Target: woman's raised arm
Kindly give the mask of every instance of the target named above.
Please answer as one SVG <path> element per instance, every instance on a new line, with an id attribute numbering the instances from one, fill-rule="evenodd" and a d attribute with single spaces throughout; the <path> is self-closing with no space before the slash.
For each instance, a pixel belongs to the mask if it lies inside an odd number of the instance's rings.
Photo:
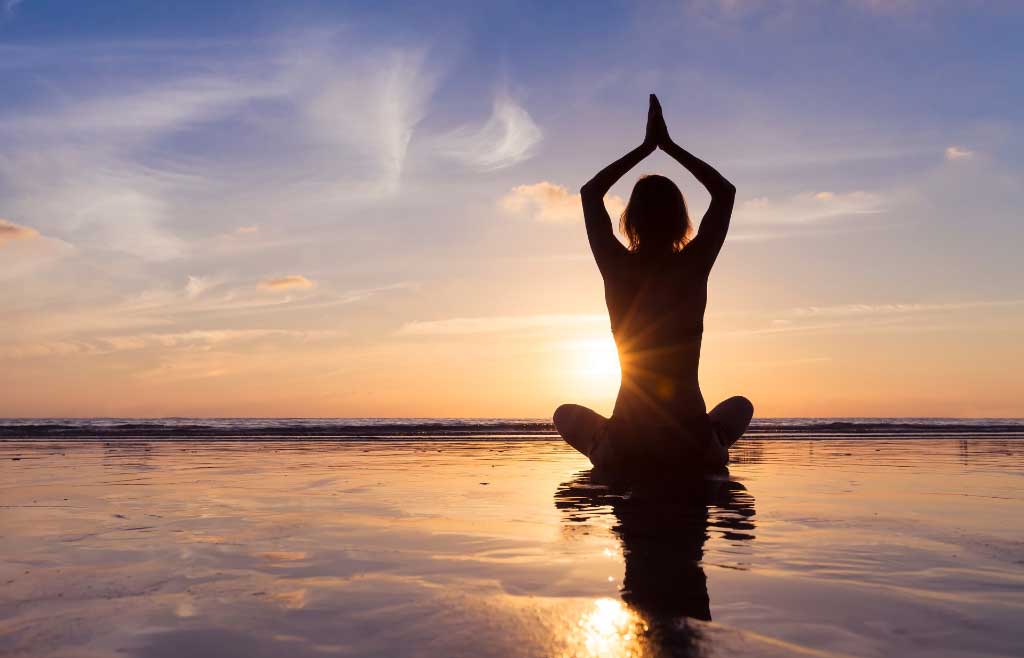
<path id="1" fill-rule="evenodd" d="M 604 273 L 612 260 L 627 251 L 614 235 L 610 217 L 604 204 L 604 197 L 613 185 L 627 172 L 652 153 L 657 148 L 662 134 L 667 135 L 661 115 L 660 106 L 656 106 L 657 101 L 652 93 L 648 117 L 647 130 L 643 143 L 603 169 L 582 187 L 580 191 L 589 243 L 600 270 Z"/>
<path id="2" fill-rule="evenodd" d="M 736 187 L 710 165 L 691 154 L 671 140 L 666 128 L 659 139 L 658 146 L 688 170 L 702 184 L 706 187 L 711 196 L 711 203 L 701 222 L 697 235 L 687 248 L 701 252 L 709 269 L 714 262 L 727 234 L 736 193 Z M 661 109 L 656 98 L 652 95 L 652 105 L 660 117 Z"/>

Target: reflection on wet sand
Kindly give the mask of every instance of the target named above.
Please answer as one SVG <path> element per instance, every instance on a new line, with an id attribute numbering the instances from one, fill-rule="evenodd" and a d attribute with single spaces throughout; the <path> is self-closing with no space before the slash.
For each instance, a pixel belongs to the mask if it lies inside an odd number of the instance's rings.
<path id="1" fill-rule="evenodd" d="M 607 514 L 614 516 L 613 532 L 620 540 L 625 561 L 625 574 L 621 589 L 622 603 L 609 598 L 596 599 L 593 610 L 586 612 L 579 621 L 576 642 L 586 656 L 696 655 L 702 652 L 702 629 L 688 620 L 712 620 L 706 575 L 701 564 L 710 527 L 722 529 L 725 539 L 741 541 L 754 539 L 754 500 L 743 485 L 730 479 L 727 471 L 695 483 L 658 484 L 630 489 L 601 481 L 601 477 L 589 469 L 562 484 L 555 493 L 555 504 L 563 513 L 563 524 L 588 524 Z"/>
<path id="2" fill-rule="evenodd" d="M 732 475 L 700 484 L 700 491 L 623 491 L 579 471 L 585 461 L 559 440 L 405 441 L 86 441 L 0 442 L 0 655 L 122 657 L 466 656 L 503 658 L 703 655 L 812 656 L 1018 656 L 1024 575 L 1020 567 L 1022 441 L 1018 439 L 928 440 L 742 440 L 733 451 L 732 474 L 757 494 L 757 506 Z"/>

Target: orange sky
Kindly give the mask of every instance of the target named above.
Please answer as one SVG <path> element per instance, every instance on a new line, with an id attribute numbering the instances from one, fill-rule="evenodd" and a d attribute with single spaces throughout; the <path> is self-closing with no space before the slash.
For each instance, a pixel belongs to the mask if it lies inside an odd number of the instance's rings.
<path id="1" fill-rule="evenodd" d="M 890 4 L 851 0 L 794 13 L 787 3 L 681 3 L 643 10 L 620 4 L 599 12 L 523 16 L 520 8 L 470 9 L 457 20 L 413 7 L 401 15 L 331 5 L 300 12 L 279 2 L 260 10 L 155 19 L 144 12 L 123 23 L 97 20 L 87 2 L 58 17 L 36 2 L 19 3 L 0 18 L 5 103 L 0 114 L 0 416 L 546 416 L 563 401 L 610 410 L 617 382 L 599 275 L 587 249 L 577 190 L 595 171 L 640 142 L 649 91 L 659 93 L 673 138 L 721 170 L 739 189 L 730 235 L 711 277 L 701 379 L 709 406 L 734 393 L 749 396 L 761 416 L 1024 416 L 1024 279 L 1020 193 L 1023 188 L 1019 28 L 1024 11 L 909 2 Z M 606 201 L 614 214 L 641 173 L 662 172 L 680 183 L 698 219 L 708 196 L 672 161 L 657 153 L 615 187 Z"/>

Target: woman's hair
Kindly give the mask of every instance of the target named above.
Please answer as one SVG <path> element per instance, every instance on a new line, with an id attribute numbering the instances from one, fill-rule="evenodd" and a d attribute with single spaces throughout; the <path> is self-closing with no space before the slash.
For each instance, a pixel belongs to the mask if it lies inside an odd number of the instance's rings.
<path id="1" fill-rule="evenodd" d="M 620 230 L 629 242 L 629 250 L 633 252 L 668 250 L 674 252 L 680 251 L 689 240 L 692 228 L 683 194 L 670 179 L 659 175 L 647 175 L 640 178 L 634 186 L 627 205 L 620 218 Z"/>

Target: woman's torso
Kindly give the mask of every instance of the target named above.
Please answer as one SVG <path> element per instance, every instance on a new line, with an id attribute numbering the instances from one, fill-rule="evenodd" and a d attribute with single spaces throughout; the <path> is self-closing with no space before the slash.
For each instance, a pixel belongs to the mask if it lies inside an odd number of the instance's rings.
<path id="1" fill-rule="evenodd" d="M 649 259 L 637 254 L 630 254 L 605 276 L 605 295 L 622 370 L 622 380 L 612 418 L 634 428 L 686 428 L 705 423 L 706 407 L 697 381 L 704 314 L 707 298 L 707 273 L 684 251 L 656 259 Z"/>

